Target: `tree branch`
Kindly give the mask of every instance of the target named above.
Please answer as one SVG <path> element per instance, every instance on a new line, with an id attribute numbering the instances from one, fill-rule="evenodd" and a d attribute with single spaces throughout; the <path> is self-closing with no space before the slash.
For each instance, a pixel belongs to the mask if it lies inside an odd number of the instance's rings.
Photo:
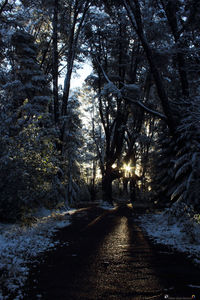
<path id="1" fill-rule="evenodd" d="M 99 61 L 98 58 L 95 58 L 95 59 L 99 66 L 105 78 L 108 83 L 112 83 L 113 84 L 107 75 Z"/>
<path id="2" fill-rule="evenodd" d="M 137 101 L 132 99 L 128 97 L 122 97 L 126 100 L 131 103 L 139 106 L 145 110 L 145 111 L 150 113 L 155 116 L 156 116 L 165 121 L 167 120 L 167 117 L 163 114 L 157 111 L 151 109 L 146 106 L 141 102 L 137 100 Z"/>
<path id="3" fill-rule="evenodd" d="M 123 96 L 122 94 L 122 98 L 132 103 L 133 104 L 137 105 L 144 109 L 145 111 L 150 113 L 153 114 L 153 115 L 158 117 L 163 120 L 167 121 L 167 117 L 163 114 L 154 110 L 151 109 L 146 106 L 141 102 L 137 100 L 137 101 L 132 99 L 129 97 Z M 107 82 L 113 84 L 111 85 L 115 86 L 116 90 L 120 91 L 119 92 L 119 94 L 121 94 L 121 90 L 119 90 L 115 84 L 111 81 L 104 70 L 102 66 L 99 62 L 97 58 L 96 59 L 96 60 L 98 64 L 101 69 L 104 76 Z"/>
<path id="4" fill-rule="evenodd" d="M 160 73 L 154 58 L 153 52 L 146 38 L 145 31 L 143 27 L 142 18 L 140 9 L 140 5 L 138 1 L 139 0 L 134 0 L 134 7 L 132 1 L 128 0 L 128 5 L 126 0 L 124 0 L 124 5 L 126 2 L 125 9 L 127 6 L 128 10 L 127 12 L 130 19 L 131 24 L 134 24 L 136 22 L 137 26 L 137 30 L 136 31 L 141 42 L 145 52 L 153 75 L 157 90 L 159 98 L 160 98 L 164 113 L 165 113 L 166 117 L 166 121 L 172 135 L 174 135 L 175 129 L 177 124 L 176 123 L 170 107 L 168 96 L 165 89 L 164 84 L 161 73 Z"/>

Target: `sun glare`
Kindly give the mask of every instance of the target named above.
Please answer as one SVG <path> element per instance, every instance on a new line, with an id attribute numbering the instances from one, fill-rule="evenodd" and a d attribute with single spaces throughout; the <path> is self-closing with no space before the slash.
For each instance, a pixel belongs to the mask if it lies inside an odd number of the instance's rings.
<path id="1" fill-rule="evenodd" d="M 126 172 L 130 172 L 131 170 L 131 168 L 129 164 L 128 165 L 124 164 L 123 167 Z"/>

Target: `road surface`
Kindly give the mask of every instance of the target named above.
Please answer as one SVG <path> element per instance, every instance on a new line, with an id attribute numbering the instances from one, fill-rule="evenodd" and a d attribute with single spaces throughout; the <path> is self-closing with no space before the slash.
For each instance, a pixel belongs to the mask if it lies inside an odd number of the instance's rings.
<path id="1" fill-rule="evenodd" d="M 81 211 L 72 217 L 73 225 L 60 230 L 54 238 L 61 240 L 61 244 L 57 249 L 45 254 L 40 258 L 40 262 L 36 268 L 32 267 L 30 277 L 25 289 L 26 295 L 24 299 L 34 300 L 38 299 L 53 300 L 94 300 L 106 299 L 110 300 L 133 299 L 165 299 L 167 294 L 170 299 L 192 299 L 192 295 L 196 295 L 196 299 L 200 299 L 197 295 L 199 290 L 194 287 L 190 287 L 187 285 L 198 286 L 200 279 L 200 270 L 192 266 L 181 254 L 175 253 L 164 247 L 153 245 L 141 230 L 136 219 L 138 212 L 133 211 L 126 206 L 122 206 L 114 211 L 103 211 L 102 209 L 95 207 Z"/>

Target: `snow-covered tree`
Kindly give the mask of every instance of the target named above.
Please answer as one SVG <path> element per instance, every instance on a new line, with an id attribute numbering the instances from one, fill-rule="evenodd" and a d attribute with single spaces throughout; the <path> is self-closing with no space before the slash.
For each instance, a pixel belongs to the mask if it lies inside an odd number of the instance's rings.
<path id="1" fill-rule="evenodd" d="M 68 115 L 66 118 L 66 123 L 65 138 L 66 142 L 64 148 L 64 156 L 66 160 L 66 163 L 64 163 L 66 171 L 66 197 L 65 201 L 67 206 L 73 205 L 79 201 L 79 196 L 80 188 L 82 184 L 82 180 L 80 171 L 81 159 L 82 155 L 81 150 L 82 145 L 83 147 L 83 139 L 81 129 L 82 127 L 79 108 L 80 106 L 78 97 L 79 97 L 78 91 L 72 94 L 69 99 L 68 110 Z"/>
<path id="2" fill-rule="evenodd" d="M 31 35 L 21 30 L 12 33 L 10 41 L 12 49 L 10 56 L 12 60 L 6 76 L 9 81 L 1 83 L 1 138 L 2 142 L 1 155 L 1 218 L 17 218 L 22 215 L 23 211 L 29 208 L 43 204 L 48 202 L 48 194 L 52 188 L 51 179 L 56 175 L 56 167 L 51 156 L 54 148 L 54 133 L 51 126 L 51 118 L 48 112 L 48 106 L 50 102 L 50 92 L 46 78 L 41 71 L 36 59 L 36 52 L 37 48 Z"/>

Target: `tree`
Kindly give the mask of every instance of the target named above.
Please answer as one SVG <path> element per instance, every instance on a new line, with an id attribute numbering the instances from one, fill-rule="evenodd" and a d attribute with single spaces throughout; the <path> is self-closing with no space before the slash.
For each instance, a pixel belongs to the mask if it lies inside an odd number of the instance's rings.
<path id="1" fill-rule="evenodd" d="M 57 174 L 56 157 L 51 157 L 54 151 L 53 134 L 51 119 L 48 113 L 48 108 L 50 97 L 50 92 L 46 78 L 40 69 L 36 57 L 36 47 L 33 36 L 21 30 L 13 33 L 11 40 L 13 50 L 10 57 L 12 57 L 12 67 L 7 75 L 9 82 L 1 85 L 2 90 L 1 107 L 1 137 L 3 146 L 1 150 L 1 191 L 1 218 L 16 219 L 23 216 L 23 211 L 36 206 L 48 203 L 54 187 L 52 186 L 53 178 Z"/>
<path id="2" fill-rule="evenodd" d="M 186 200 L 186 195 L 184 186 L 189 182 L 191 166 L 185 159 L 186 167 L 183 162 L 174 165 L 173 162 L 177 160 L 181 153 L 186 153 L 184 144 L 193 143 L 198 143 L 198 138 L 194 132 L 188 131 L 188 127 L 181 124 L 187 124 L 187 120 L 191 120 L 193 108 L 198 106 L 197 102 L 192 101 L 191 94 L 196 81 L 196 72 L 193 64 L 194 56 L 190 49 L 195 47 L 194 37 L 191 32 L 196 31 L 196 36 L 199 36 L 196 30 L 196 21 L 198 14 L 198 10 L 194 13 L 195 0 L 186 4 L 181 1 L 158 1 L 154 3 L 151 1 L 147 3 L 151 13 L 150 19 L 143 1 L 134 0 L 133 2 L 124 0 L 123 2 L 133 29 L 137 34 L 140 39 L 148 61 L 162 106 L 163 111 L 167 119 L 167 124 L 171 135 L 170 142 L 168 142 L 169 148 L 173 145 L 175 148 L 169 156 L 170 148 L 165 152 L 163 148 L 163 154 L 168 153 L 167 158 L 172 171 L 167 177 L 169 194 L 174 199 L 179 196 Z M 164 43 L 169 45 L 168 50 L 165 56 L 166 68 L 158 66 L 155 60 L 155 55 L 159 57 L 161 48 L 164 52 Z M 163 22 L 168 28 L 167 34 L 163 35 L 163 38 L 156 42 L 154 34 L 152 40 L 152 29 L 157 32 L 159 37 L 162 27 Z M 178 186 L 171 183 L 175 179 L 179 181 Z M 193 164 L 194 169 L 198 168 L 198 159 L 195 160 L 196 168 Z M 194 151 L 187 149 L 191 156 Z M 169 80 L 170 84 L 167 84 L 165 78 Z M 193 73 L 193 80 L 189 75 Z M 183 167 L 181 168 L 177 170 L 178 165 Z M 191 16 L 195 16 L 193 22 Z M 162 77 L 160 69 L 164 75 Z M 195 196 L 193 196 L 193 204 Z M 183 169 L 185 175 L 183 176 Z M 159 24 L 160 28 L 156 25 Z"/>
<path id="3" fill-rule="evenodd" d="M 69 207 L 77 202 L 78 202 L 79 192 L 80 187 L 82 184 L 82 180 L 80 172 L 80 166 L 82 162 L 82 156 L 81 149 L 83 145 L 83 141 L 81 129 L 82 127 L 81 121 L 79 115 L 80 114 L 79 107 L 80 106 L 78 98 L 80 93 L 77 91 L 70 96 L 68 105 L 69 113 L 67 117 L 65 135 L 65 139 L 68 141 L 65 145 L 64 152 L 65 156 L 62 164 L 63 166 L 62 168 L 67 175 L 65 179 L 66 191 L 66 197 L 65 201 L 68 208 Z"/>
<path id="4" fill-rule="evenodd" d="M 120 175 L 113 170 L 112 166 L 120 157 L 122 149 L 125 130 L 125 126 L 128 114 L 127 113 L 125 102 L 120 99 L 113 89 L 114 85 L 110 82 L 106 83 L 103 72 L 104 68 L 112 79 L 112 72 L 116 79 L 117 85 L 121 85 L 120 81 L 124 81 L 125 72 L 124 74 L 125 66 L 122 66 L 126 49 L 120 45 L 119 49 L 115 47 L 117 41 L 111 36 L 111 32 L 116 31 L 116 37 L 119 33 L 122 43 L 122 36 L 125 31 L 125 26 L 122 32 L 122 23 L 109 25 L 109 17 L 102 12 L 99 12 L 97 16 L 95 14 L 91 14 L 91 18 L 86 25 L 86 37 L 91 36 L 89 47 L 91 48 L 91 52 L 93 63 L 97 76 L 92 78 L 94 90 L 98 93 L 97 97 L 100 117 L 105 137 L 105 143 L 104 156 L 101 160 L 102 184 L 105 201 L 112 202 L 112 181 Z M 116 62 L 110 62 L 112 57 Z M 100 26 L 104 21 L 104 27 Z M 94 33 L 98 33 L 95 38 Z M 126 41 L 126 36 L 124 36 L 124 41 Z M 97 54 L 98 59 L 94 58 Z M 116 67 L 113 66 L 117 61 Z M 117 71 L 115 75 L 115 70 Z"/>

